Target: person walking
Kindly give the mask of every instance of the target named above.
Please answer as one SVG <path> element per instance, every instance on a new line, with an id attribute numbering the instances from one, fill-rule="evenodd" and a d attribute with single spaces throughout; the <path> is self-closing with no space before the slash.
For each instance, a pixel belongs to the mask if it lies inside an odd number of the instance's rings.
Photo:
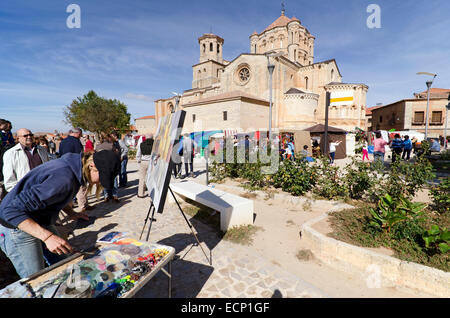
<path id="1" fill-rule="evenodd" d="M 365 158 L 369 161 L 370 161 L 368 155 L 368 145 L 366 140 L 365 139 L 363 144 L 362 151 L 362 155 L 363 153 L 362 159 L 364 163 L 365 159 Z"/>
<path id="2" fill-rule="evenodd" d="M 138 192 L 137 196 L 140 198 L 144 198 L 144 195 L 146 186 L 145 184 L 146 180 L 146 176 L 149 164 L 151 160 L 152 149 L 154 143 L 153 134 L 147 134 L 144 141 L 142 141 L 138 147 L 136 157 L 137 161 L 139 165 L 139 175 Z"/>
<path id="3" fill-rule="evenodd" d="M 119 188 L 123 188 L 127 186 L 127 173 L 126 168 L 127 170 L 128 156 L 128 148 L 124 142 L 124 141 L 120 139 L 120 134 L 116 131 L 112 133 L 113 142 L 114 141 L 120 149 L 121 170 L 119 176 Z"/>
<path id="4" fill-rule="evenodd" d="M 404 160 L 406 154 L 406 160 L 408 161 L 410 160 L 410 156 L 413 145 L 412 147 L 412 141 L 410 140 L 408 135 L 407 134 L 404 138 L 403 143 L 403 150 L 402 159 Z"/>
<path id="5" fill-rule="evenodd" d="M 394 164 L 400 156 L 403 150 L 403 142 L 399 134 L 395 134 L 394 138 L 391 142 L 390 146 L 392 150 L 392 163 Z"/>
<path id="6" fill-rule="evenodd" d="M 177 151 L 174 158 L 173 159 L 173 170 L 174 178 L 176 179 L 181 178 L 182 168 L 182 161 L 181 157 L 183 154 L 183 149 L 181 140 L 179 140 L 174 143 L 174 149 L 177 149 Z"/>
<path id="7" fill-rule="evenodd" d="M 381 134 L 378 130 L 375 134 L 376 137 L 373 142 L 374 148 L 374 161 L 376 160 L 380 160 L 383 162 L 384 162 L 385 152 L 385 146 L 389 144 L 382 138 L 382 136 Z"/>
<path id="8" fill-rule="evenodd" d="M 185 134 L 182 139 L 182 143 L 183 155 L 185 170 L 185 177 L 195 177 L 193 169 L 193 161 L 195 153 L 195 144 L 193 140 L 191 139 L 189 134 Z M 246 138 L 247 140 L 248 142 L 248 138 Z"/>

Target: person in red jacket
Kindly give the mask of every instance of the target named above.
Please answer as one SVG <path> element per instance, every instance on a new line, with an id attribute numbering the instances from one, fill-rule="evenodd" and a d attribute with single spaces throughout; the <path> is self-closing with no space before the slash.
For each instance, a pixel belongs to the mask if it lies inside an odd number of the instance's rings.
<path id="1" fill-rule="evenodd" d="M 94 152 L 94 146 L 91 140 L 90 139 L 89 135 L 84 135 L 83 138 L 85 142 L 84 152 Z"/>

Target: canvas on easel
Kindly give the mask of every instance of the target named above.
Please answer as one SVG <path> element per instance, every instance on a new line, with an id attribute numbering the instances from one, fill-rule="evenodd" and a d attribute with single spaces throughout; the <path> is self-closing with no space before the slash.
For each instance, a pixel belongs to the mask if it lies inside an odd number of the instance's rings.
<path id="1" fill-rule="evenodd" d="M 180 110 L 161 118 L 159 121 L 152 150 L 151 158 L 147 172 L 146 181 L 146 185 L 153 204 L 156 211 L 159 213 L 163 212 L 164 206 L 170 181 L 170 177 L 173 166 L 172 155 L 174 144 L 180 137 L 184 122 L 186 111 Z"/>

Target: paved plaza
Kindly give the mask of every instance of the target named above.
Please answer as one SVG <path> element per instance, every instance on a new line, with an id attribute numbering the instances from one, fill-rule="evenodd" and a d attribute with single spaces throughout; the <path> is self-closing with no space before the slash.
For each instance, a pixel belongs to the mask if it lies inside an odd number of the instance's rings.
<path id="1" fill-rule="evenodd" d="M 265 297 L 328 297 L 324 292 L 283 269 L 254 251 L 249 247 L 236 244 L 221 239 L 216 231 L 209 226 L 187 216 L 191 223 L 201 243 L 201 247 L 192 245 L 197 242 L 176 204 L 166 204 L 163 214 L 155 214 L 156 221 L 152 224 L 149 241 L 174 247 L 176 251 L 176 255 L 172 265 L 172 297 L 235 297 L 252 298 Z M 137 177 L 138 164 L 131 160 L 128 165 L 129 187 L 118 190 L 122 203 L 97 203 L 92 197 L 90 202 L 96 204 L 97 208 L 88 214 L 93 217 L 90 222 L 83 221 L 68 224 L 66 228 L 73 228 L 75 237 L 69 236 L 70 241 L 75 247 L 83 249 L 92 246 L 98 238 L 110 231 L 122 231 L 137 239 L 141 234 L 150 203 L 148 198 L 141 199 L 136 196 L 138 182 Z M 168 277 L 160 271 L 148 284 L 137 293 L 135 297 L 168 297 Z M 212 266 L 201 249 L 203 249 L 208 257 L 212 256 Z M 203 182 L 205 178 L 204 174 L 194 181 Z M 148 225 L 144 231 L 143 239 L 147 236 Z"/>

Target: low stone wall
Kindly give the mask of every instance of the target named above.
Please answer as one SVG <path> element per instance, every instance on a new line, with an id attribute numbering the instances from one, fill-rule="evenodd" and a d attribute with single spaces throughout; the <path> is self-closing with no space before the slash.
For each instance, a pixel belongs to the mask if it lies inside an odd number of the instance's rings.
<path id="1" fill-rule="evenodd" d="M 330 212 L 329 211 L 323 215 L 304 224 L 301 228 L 302 240 L 305 240 L 307 244 L 316 257 L 323 262 L 347 272 L 356 270 L 367 274 L 367 282 L 372 288 L 383 287 L 404 287 L 418 290 L 437 297 L 450 297 L 450 273 L 422 265 L 401 260 L 342 242 L 326 236 L 313 229 L 313 225 L 325 220 Z"/>

